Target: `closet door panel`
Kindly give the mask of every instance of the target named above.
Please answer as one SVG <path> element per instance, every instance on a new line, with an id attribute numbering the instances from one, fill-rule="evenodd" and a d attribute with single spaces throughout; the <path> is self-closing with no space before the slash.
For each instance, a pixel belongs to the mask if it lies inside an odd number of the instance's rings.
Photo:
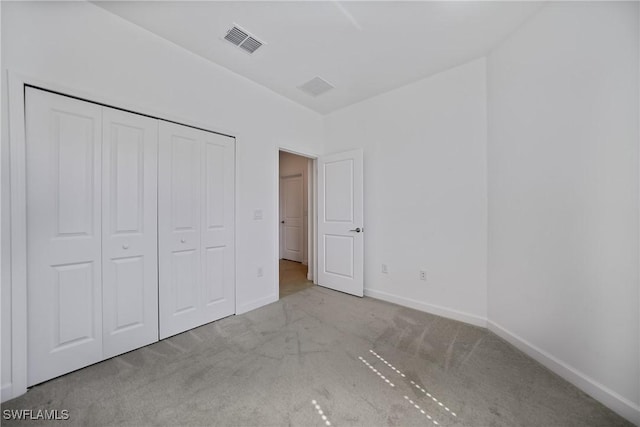
<path id="1" fill-rule="evenodd" d="M 27 205 L 27 257 L 28 279 L 27 287 L 28 309 L 28 385 L 32 385 L 99 361 L 102 357 L 101 233 L 101 107 L 85 102 L 28 87 L 25 92 L 26 134 Z"/>
<path id="2" fill-rule="evenodd" d="M 234 246 L 235 142 L 233 138 L 170 123 L 160 122 L 159 212 L 160 294 L 160 337 L 164 338 L 235 313 L 235 250 Z"/>
<path id="3" fill-rule="evenodd" d="M 160 319 L 160 339 L 164 338 L 192 328 L 201 324 L 201 305 L 200 290 L 202 285 L 201 258 L 201 203 L 202 179 L 201 170 L 202 138 L 201 132 L 191 128 L 166 122 L 159 121 L 159 213 L 158 217 L 160 277 L 159 284 Z"/>
<path id="4" fill-rule="evenodd" d="M 102 202 L 103 216 L 103 281 L 104 357 L 108 358 L 154 342 L 158 340 L 157 210 L 157 169 L 158 121 L 143 116 L 105 107 L 103 111 L 103 198 Z"/>
<path id="5" fill-rule="evenodd" d="M 202 296 L 204 303 L 204 317 L 207 322 L 219 319 L 235 313 L 235 268 L 234 223 L 235 210 L 234 206 L 235 178 L 234 166 L 235 162 L 235 142 L 234 138 L 212 133 L 204 133 L 204 146 L 205 154 L 203 158 L 204 180 L 203 197 L 203 243 L 202 250 L 204 254 L 203 271 L 204 283 Z"/>
<path id="6" fill-rule="evenodd" d="M 170 284 L 171 288 L 171 295 L 168 296 L 171 302 L 171 312 L 174 317 L 190 316 L 197 313 L 199 302 L 199 289 L 200 279 L 199 275 L 200 255 L 198 251 L 194 249 L 179 249 L 171 252 L 171 263 L 172 275 Z"/>

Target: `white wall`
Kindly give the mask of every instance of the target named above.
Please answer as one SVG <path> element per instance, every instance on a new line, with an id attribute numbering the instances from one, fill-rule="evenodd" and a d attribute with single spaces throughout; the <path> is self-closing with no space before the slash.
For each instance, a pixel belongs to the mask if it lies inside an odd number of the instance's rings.
<path id="1" fill-rule="evenodd" d="M 639 17 L 637 3 L 558 2 L 549 4 L 488 56 L 488 103 L 489 123 L 488 164 L 489 218 L 488 294 L 490 327 L 620 413 L 640 424 L 639 319 L 639 173 L 638 166 L 639 116 Z"/>
<path id="2" fill-rule="evenodd" d="M 365 196 L 365 294 L 484 326 L 486 315 L 486 261 L 487 239 L 486 182 L 486 79 L 484 59 L 480 59 L 327 115 L 325 141 L 327 153 L 362 147 L 364 152 Z M 420 269 L 427 270 L 427 281 L 419 281 Z M 388 265 L 388 274 L 381 273 L 382 263 Z"/>
<path id="3" fill-rule="evenodd" d="M 0 237 L 0 258 L 1 262 L 0 269 L 1 291 L 0 299 L 1 303 L 0 320 L 1 331 L 0 340 L 0 355 L 1 367 L 0 378 L 2 387 L 2 391 L 1 395 L 4 399 L 5 394 L 11 392 L 8 388 L 11 381 L 11 315 L 10 260 L 10 218 L 8 206 L 9 194 L 9 155 L 8 144 L 4 144 L 4 133 L 3 136 L 3 140 L 0 146 L 0 178 L 1 182 L 0 191 L 0 195 L 2 207 L 2 212 L 0 216 L 1 224 Z M 5 120 L 6 113 L 6 109 L 3 103 L 2 110 L 2 131 L 4 132 L 8 127 Z M 7 92 L 3 86 L 2 92 L 3 96 Z"/>
<path id="4" fill-rule="evenodd" d="M 9 172 L 8 168 L 9 164 L 9 152 L 5 144 L 0 144 L 0 206 L 3 206 L 0 210 L 0 282 L 2 285 L 0 291 L 0 363 L 1 367 L 0 376 L 0 385 L 3 389 L 0 393 L 0 397 L 5 395 L 10 390 L 6 390 L 4 378 L 11 380 L 11 346 L 2 344 L 11 340 L 11 322 L 5 320 L 11 318 L 11 296 L 9 287 L 10 273 L 9 243 L 10 227 L 10 218 L 7 212 L 5 212 L 3 202 L 9 198 L 9 187 L 5 184 L 8 182 Z M 5 116 L 6 111 L 4 103 L 1 103 L 0 135 L 4 136 L 4 130 L 6 129 Z M 0 83 L 0 100 L 5 92 L 5 85 Z M 4 41 L 0 30 L 0 53 L 2 50 L 2 44 Z M 2 9 L 0 6 L 0 24 L 2 19 Z M 2 59 L 0 54 L 0 71 L 2 68 Z M 5 287 L 8 292 L 5 293 Z"/>
<path id="5" fill-rule="evenodd" d="M 309 185 L 308 172 L 310 160 L 308 158 L 283 151 L 279 151 L 279 175 L 281 178 L 298 174 L 302 175 L 303 185 L 303 192 L 302 196 L 303 210 L 303 243 L 302 264 L 308 264 L 308 243 L 310 239 L 308 237 L 309 212 L 308 189 Z M 280 244 L 280 256 L 282 259 L 282 241 Z"/>
<path id="6" fill-rule="evenodd" d="M 277 269 L 277 238 L 274 225 L 278 219 L 277 186 L 278 160 L 276 147 L 285 146 L 304 152 L 322 152 L 322 117 L 264 88 L 188 52 L 91 4 L 83 2 L 2 2 L 2 60 L 3 74 L 6 69 L 56 83 L 80 91 L 138 106 L 147 112 L 160 112 L 227 131 L 239 136 L 237 144 L 237 285 L 238 313 L 278 299 Z M 2 385 L 11 382 L 6 354 L 10 351 L 5 328 L 9 323 L 11 312 L 5 306 L 10 296 L 8 289 L 5 243 L 8 232 L 5 214 L 9 208 L 6 196 L 6 148 L 8 143 L 6 81 L 3 77 L 2 116 L 3 183 L 2 194 L 3 229 L 2 310 Z M 253 221 L 254 209 L 263 209 L 264 220 Z M 257 278 L 257 267 L 264 267 L 264 277 Z"/>

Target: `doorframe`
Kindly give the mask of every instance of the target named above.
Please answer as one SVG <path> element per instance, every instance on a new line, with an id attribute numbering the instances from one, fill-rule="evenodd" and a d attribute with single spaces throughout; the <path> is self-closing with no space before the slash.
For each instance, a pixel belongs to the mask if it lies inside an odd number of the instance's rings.
<path id="1" fill-rule="evenodd" d="M 311 166 L 308 166 L 308 187 L 307 204 L 312 201 L 312 208 L 308 213 L 308 236 L 311 237 L 307 242 L 308 260 L 308 270 L 307 279 L 317 285 L 317 176 L 317 163 L 320 156 L 316 153 L 281 145 L 275 147 L 275 177 L 276 199 L 275 213 L 274 218 L 278 219 L 275 223 L 275 266 L 274 271 L 275 275 L 274 288 L 274 293 L 276 297 L 276 301 L 280 299 L 279 294 L 279 289 L 280 277 L 279 270 L 280 248 L 280 175 L 279 154 L 281 151 L 307 158 L 310 160 Z"/>
<path id="2" fill-rule="evenodd" d="M 239 210 L 238 197 L 239 168 L 238 163 L 238 145 L 241 139 L 241 133 L 210 123 L 203 123 L 157 110 L 150 106 L 142 105 L 97 93 L 76 89 L 60 82 L 53 81 L 49 78 L 23 74 L 12 70 L 7 70 L 6 75 L 7 86 L 9 151 L 10 167 L 9 175 L 10 227 L 9 273 L 11 296 L 11 380 L 1 385 L 1 402 L 25 394 L 27 390 L 27 244 L 26 197 L 26 148 L 25 89 L 29 86 L 122 110 L 230 136 L 235 137 L 234 170 L 234 257 L 235 270 L 234 285 L 234 314 L 238 310 L 237 291 L 238 263 L 237 227 Z"/>

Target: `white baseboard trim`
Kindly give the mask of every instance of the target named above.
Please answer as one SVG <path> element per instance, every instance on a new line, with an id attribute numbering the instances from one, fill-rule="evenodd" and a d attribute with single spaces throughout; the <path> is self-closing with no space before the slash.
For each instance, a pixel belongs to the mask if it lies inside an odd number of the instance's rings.
<path id="1" fill-rule="evenodd" d="M 628 420 L 637 425 L 640 425 L 640 407 L 627 399 L 594 380 L 586 375 L 522 338 L 490 320 L 486 322 L 488 329 L 555 373 L 605 405 Z"/>
<path id="2" fill-rule="evenodd" d="M 486 327 L 486 319 L 482 317 L 467 313 L 443 307 L 425 303 L 411 299 L 406 298 L 380 291 L 364 288 L 364 295 L 374 298 L 422 311 L 432 314 L 448 318 L 481 327 Z"/>
<path id="3" fill-rule="evenodd" d="M 238 306 L 236 308 L 236 314 L 239 315 L 253 310 L 272 303 L 278 301 L 278 295 L 271 295 L 266 297 L 260 298 Z"/>
<path id="4" fill-rule="evenodd" d="M 5 402 L 13 398 L 13 390 L 12 383 L 7 383 L 2 385 L 0 390 L 1 398 L 1 402 Z"/>

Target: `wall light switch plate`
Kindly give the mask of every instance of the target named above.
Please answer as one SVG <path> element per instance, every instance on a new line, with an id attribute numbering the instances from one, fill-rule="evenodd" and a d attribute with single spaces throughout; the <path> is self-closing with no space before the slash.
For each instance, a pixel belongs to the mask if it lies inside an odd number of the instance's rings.
<path id="1" fill-rule="evenodd" d="M 381 269 L 382 273 L 386 274 L 388 273 L 388 269 L 386 264 L 382 264 L 382 268 Z"/>
<path id="2" fill-rule="evenodd" d="M 255 210 L 254 211 L 254 220 L 262 220 L 263 218 L 263 212 L 261 209 L 257 209 Z"/>

